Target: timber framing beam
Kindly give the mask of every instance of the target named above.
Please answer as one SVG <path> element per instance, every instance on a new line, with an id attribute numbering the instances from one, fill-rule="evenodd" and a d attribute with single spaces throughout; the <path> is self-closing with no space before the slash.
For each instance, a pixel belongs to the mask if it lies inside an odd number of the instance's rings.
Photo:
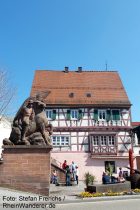
<path id="1" fill-rule="evenodd" d="M 108 127 L 104 126 L 82 126 L 80 127 L 54 127 L 53 130 L 55 132 L 94 132 L 92 131 L 96 132 L 94 131 L 100 132 L 98 131 L 113 132 L 111 131 L 118 132 L 123 131 L 123 132 L 127 131 L 127 132 L 131 131 L 131 127 L 129 126 L 112 126 Z"/>

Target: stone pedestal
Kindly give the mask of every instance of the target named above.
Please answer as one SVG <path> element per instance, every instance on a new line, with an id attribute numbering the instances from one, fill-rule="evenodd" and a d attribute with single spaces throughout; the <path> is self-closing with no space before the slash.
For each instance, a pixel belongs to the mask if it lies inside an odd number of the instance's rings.
<path id="1" fill-rule="evenodd" d="M 15 146 L 4 146 L 3 157 L 3 163 L 0 168 L 0 182 L 1 186 L 9 187 L 14 189 L 41 194 L 44 195 L 49 195 L 50 177 L 51 170 L 50 169 L 50 152 L 52 148 L 51 146 L 33 146 L 17 145 Z"/>

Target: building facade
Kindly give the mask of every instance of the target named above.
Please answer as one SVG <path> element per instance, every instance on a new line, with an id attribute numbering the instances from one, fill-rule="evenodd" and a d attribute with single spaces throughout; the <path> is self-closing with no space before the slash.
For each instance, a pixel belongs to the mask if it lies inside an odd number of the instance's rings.
<path id="1" fill-rule="evenodd" d="M 132 128 L 133 138 L 132 136 L 134 144 L 133 145 L 133 149 L 134 157 L 136 161 L 136 167 L 139 171 L 140 169 L 140 122 L 132 122 Z"/>
<path id="2" fill-rule="evenodd" d="M 115 71 L 84 71 L 80 68 L 76 71 L 70 71 L 66 67 L 64 71 L 51 71 L 47 70 L 41 71 L 40 70 L 36 71 L 32 86 L 31 96 L 33 96 L 40 92 L 44 93 L 49 90 L 50 94 L 46 98 L 46 115 L 49 121 L 53 126 L 54 130 L 52 138 L 53 150 L 51 154 L 54 159 L 61 163 L 66 159 L 69 165 L 73 160 L 79 167 L 80 175 L 80 179 L 84 179 L 84 173 L 89 171 L 91 173 L 95 175 L 97 181 L 101 181 L 103 171 L 106 171 L 109 165 L 112 165 L 114 174 L 118 174 L 119 167 L 125 167 L 129 165 L 128 154 L 129 149 L 132 148 L 131 129 L 131 105 L 118 73 Z"/>
<path id="3" fill-rule="evenodd" d="M 10 120 L 4 117 L 1 117 L 0 115 L 0 157 L 1 159 L 2 147 L 3 143 L 3 139 L 11 137 L 10 136 L 10 134 L 12 129 L 11 128 L 11 124 Z"/>

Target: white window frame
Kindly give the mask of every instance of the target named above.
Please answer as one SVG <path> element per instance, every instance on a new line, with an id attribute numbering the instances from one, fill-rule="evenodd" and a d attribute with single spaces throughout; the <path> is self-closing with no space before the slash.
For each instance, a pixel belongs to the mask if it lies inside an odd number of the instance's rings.
<path id="1" fill-rule="evenodd" d="M 53 135 L 52 138 L 52 143 L 54 147 L 69 147 L 70 145 L 70 136 L 66 135 L 61 135 L 63 136 L 57 135 Z M 54 144 L 54 139 L 56 139 L 56 141 Z"/>
<path id="2" fill-rule="evenodd" d="M 102 109 L 100 110 L 98 110 L 98 120 L 101 121 L 106 121 L 106 119 L 107 115 L 106 110 Z M 105 119 L 103 119 L 103 113 L 105 115 Z M 100 118 L 100 113 L 102 116 L 101 120 Z"/>
<path id="3" fill-rule="evenodd" d="M 108 138 L 107 137 L 109 136 L 105 136 L 101 135 L 100 138 L 100 145 L 103 146 L 107 146 L 107 142 Z"/>
<path id="4" fill-rule="evenodd" d="M 52 119 L 53 114 L 53 110 L 49 109 L 45 111 L 47 112 L 46 113 L 47 119 Z"/>
<path id="5" fill-rule="evenodd" d="M 115 144 L 115 136 L 110 136 L 112 135 L 108 136 L 108 145 L 110 146 L 114 146 Z"/>
<path id="6" fill-rule="evenodd" d="M 78 119 L 79 111 L 80 110 L 75 109 L 71 109 L 70 111 L 71 119 L 73 120 L 77 120 Z"/>
<path id="7" fill-rule="evenodd" d="M 95 146 L 115 146 L 116 144 L 116 139 L 115 135 L 93 135 L 92 138 L 92 145 Z"/>
<path id="8" fill-rule="evenodd" d="M 99 141 L 99 136 L 94 136 L 93 135 L 92 140 L 94 146 L 99 146 L 100 142 Z"/>

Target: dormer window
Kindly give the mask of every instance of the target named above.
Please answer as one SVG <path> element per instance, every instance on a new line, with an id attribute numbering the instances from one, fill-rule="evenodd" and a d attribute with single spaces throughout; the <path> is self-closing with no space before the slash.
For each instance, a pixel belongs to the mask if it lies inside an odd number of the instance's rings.
<path id="1" fill-rule="evenodd" d="M 87 93 L 86 95 L 87 97 L 91 97 L 91 93 Z"/>
<path id="2" fill-rule="evenodd" d="M 74 93 L 70 93 L 69 96 L 71 98 L 75 97 L 74 96 Z"/>

